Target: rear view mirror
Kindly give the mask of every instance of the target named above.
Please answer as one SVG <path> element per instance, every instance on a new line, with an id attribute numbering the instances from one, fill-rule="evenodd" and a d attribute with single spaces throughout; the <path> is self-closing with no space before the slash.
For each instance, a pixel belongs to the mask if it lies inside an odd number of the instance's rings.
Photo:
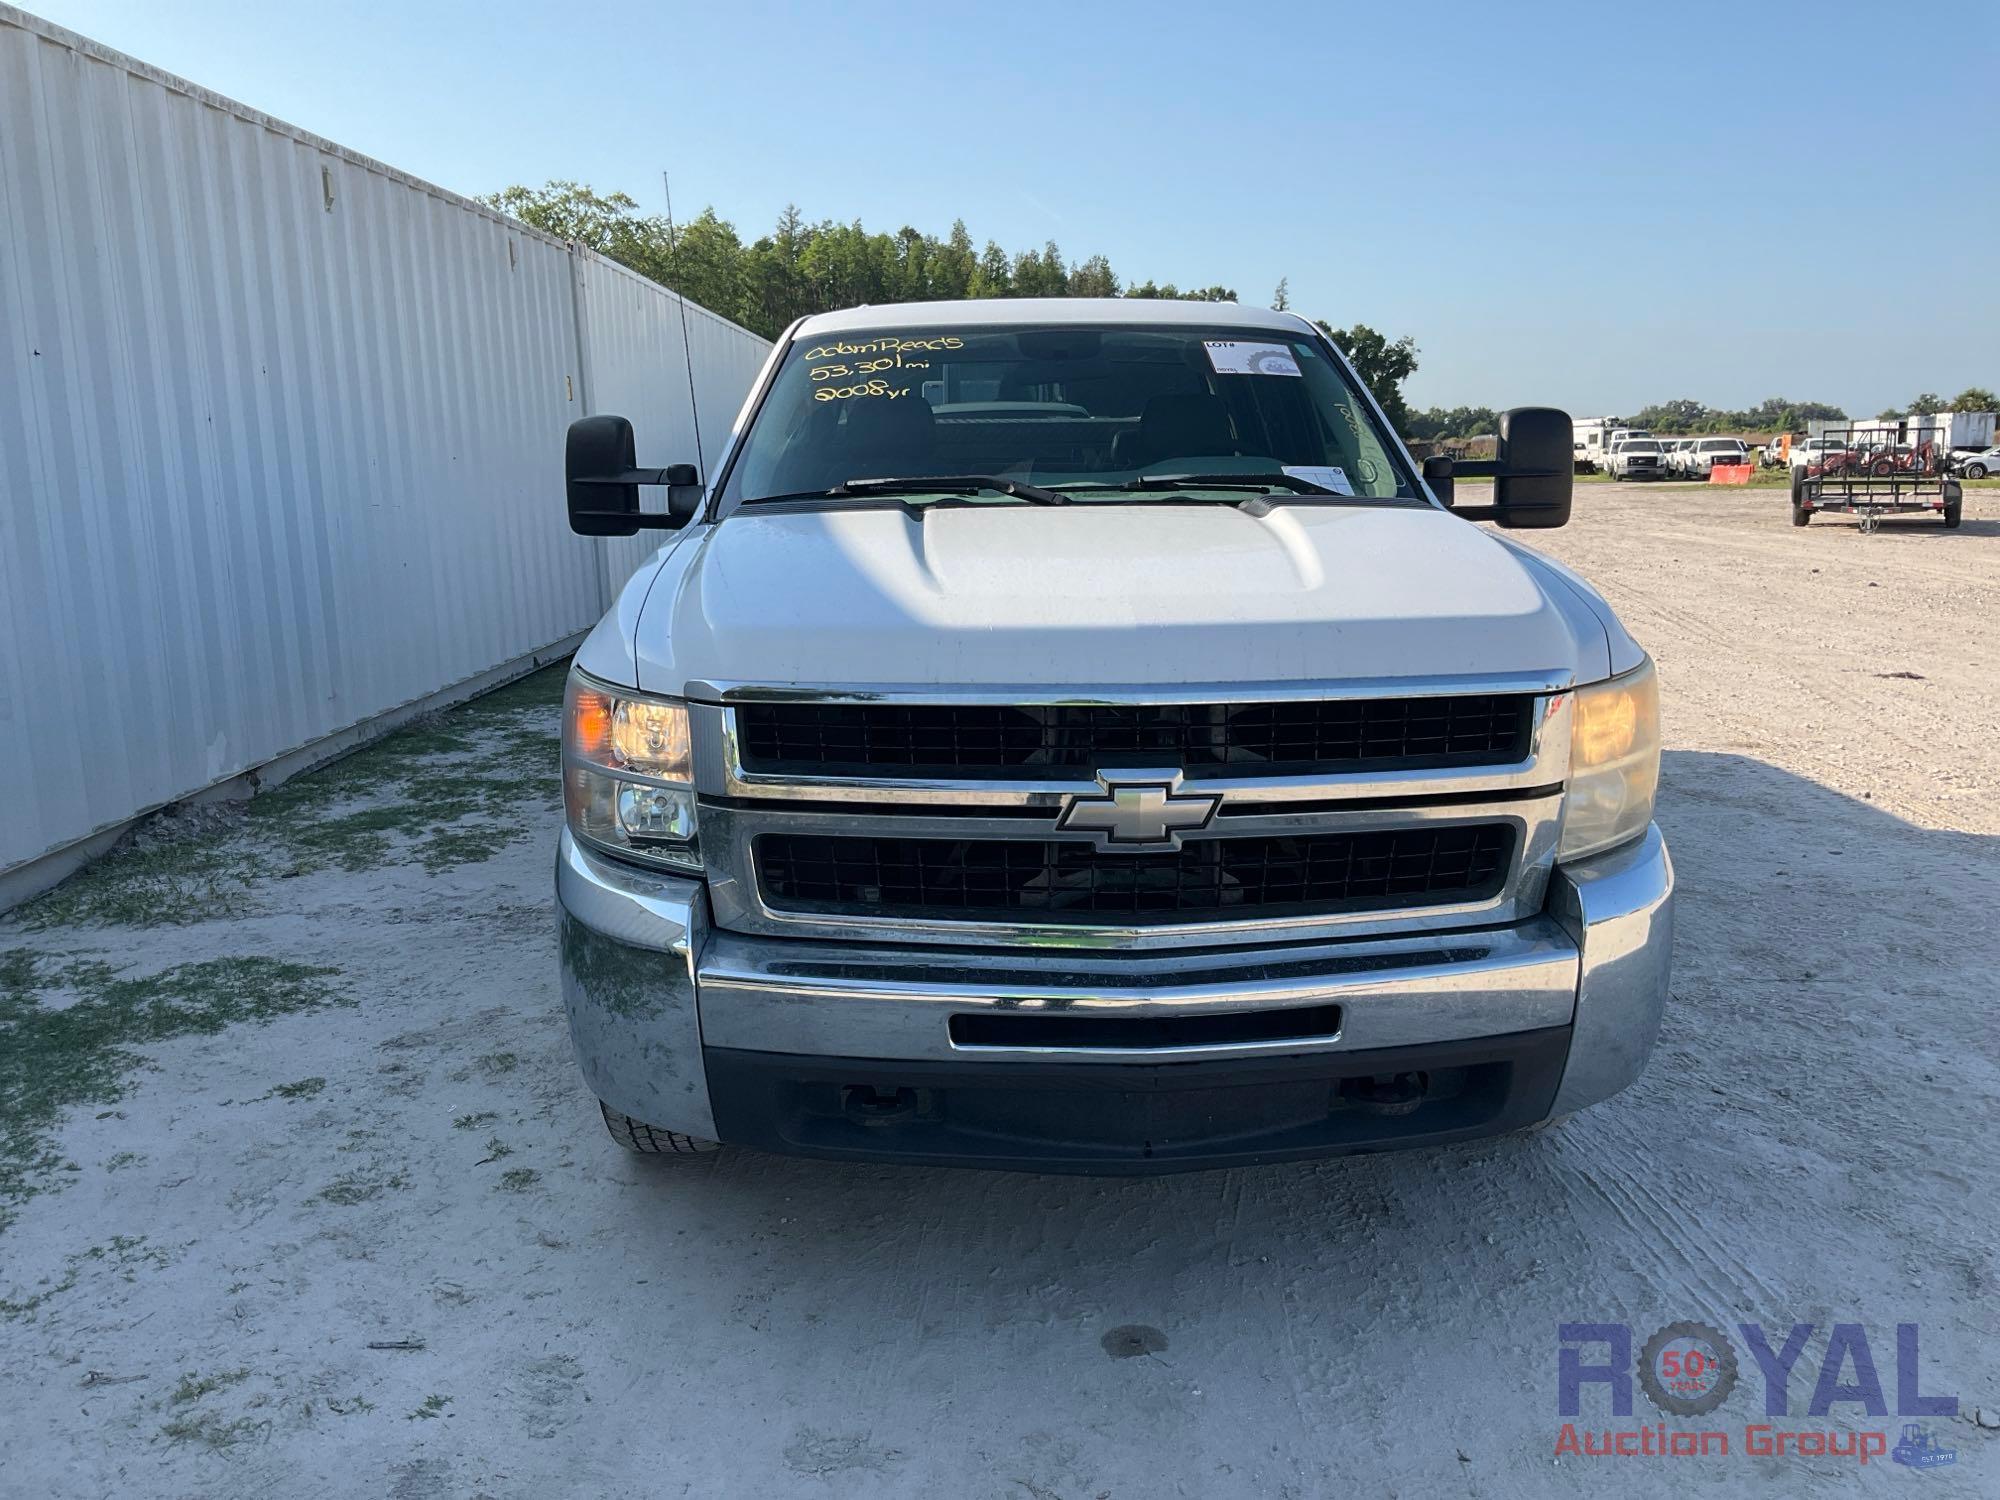
<path id="1" fill-rule="evenodd" d="M 1422 475 L 1442 503 L 1467 520 L 1493 520 L 1507 528 L 1551 528 L 1566 525 L 1571 513 L 1574 472 L 1573 430 L 1569 414 L 1552 408 L 1524 407 L 1503 412 L 1499 419 L 1496 458 L 1489 461 L 1456 461 L 1439 455 L 1425 461 Z M 1495 499 L 1489 505 L 1463 506 L 1454 505 L 1454 481 L 1459 478 L 1493 478 Z"/>
<path id="2" fill-rule="evenodd" d="M 565 457 L 566 499 L 571 530 L 585 536 L 632 536 L 641 528 L 679 529 L 698 513 L 702 498 L 701 477 L 695 466 L 682 463 L 662 469 L 640 469 L 635 466 L 636 451 L 633 425 L 622 417 L 606 415 L 578 419 L 568 429 Z M 640 511 L 638 490 L 641 485 L 668 486 L 668 509 L 664 514 Z"/>

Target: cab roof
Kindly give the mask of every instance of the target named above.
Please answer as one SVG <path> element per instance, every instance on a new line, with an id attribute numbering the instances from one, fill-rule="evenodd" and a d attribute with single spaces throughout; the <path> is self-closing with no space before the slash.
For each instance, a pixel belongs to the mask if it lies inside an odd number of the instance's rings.
<path id="1" fill-rule="evenodd" d="M 946 327 L 985 328 L 1041 324 L 1097 326 L 1112 324 L 1267 329 L 1291 335 L 1314 333 L 1312 325 L 1296 314 L 1237 304 L 1160 299 L 1112 298 L 1010 298 L 867 305 L 807 317 L 799 326 L 794 337 L 815 338 L 831 334 Z"/>

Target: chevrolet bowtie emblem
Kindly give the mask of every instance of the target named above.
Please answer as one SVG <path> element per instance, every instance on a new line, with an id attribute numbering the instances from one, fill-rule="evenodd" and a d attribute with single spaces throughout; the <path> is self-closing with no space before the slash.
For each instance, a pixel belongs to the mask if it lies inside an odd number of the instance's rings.
<path id="1" fill-rule="evenodd" d="M 1182 833 L 1206 827 L 1222 800 L 1216 795 L 1182 792 L 1180 771 L 1136 771 L 1100 772 L 1097 777 L 1103 793 L 1073 796 L 1067 803 L 1057 824 L 1060 830 L 1093 832 L 1099 849 L 1179 848 Z"/>

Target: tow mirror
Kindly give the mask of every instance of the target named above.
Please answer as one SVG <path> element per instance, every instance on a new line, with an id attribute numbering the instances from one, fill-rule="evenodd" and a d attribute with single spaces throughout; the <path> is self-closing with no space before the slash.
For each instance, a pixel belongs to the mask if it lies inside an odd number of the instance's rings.
<path id="1" fill-rule="evenodd" d="M 1499 417 L 1497 450 L 1494 461 L 1454 462 L 1449 459 L 1425 461 L 1424 476 L 1442 503 L 1467 520 L 1494 520 L 1506 528 L 1553 528 L 1565 525 L 1570 517 L 1573 493 L 1574 456 L 1572 423 L 1567 413 L 1551 408 L 1525 407 L 1503 412 Z M 1451 494 L 1455 477 L 1490 477 L 1494 480 L 1494 501 L 1489 505 L 1455 506 Z M 1430 466 L 1440 461 L 1444 472 L 1435 479 Z"/>
<path id="2" fill-rule="evenodd" d="M 1421 471 L 1423 478 L 1442 504 L 1448 508 L 1454 507 L 1454 492 L 1457 467 L 1452 457 L 1447 454 L 1433 454 L 1424 459 Z"/>
<path id="3" fill-rule="evenodd" d="M 571 530 L 585 536 L 632 536 L 642 528 L 677 529 L 687 524 L 699 511 L 703 496 L 701 476 L 694 465 L 682 463 L 659 469 L 637 468 L 634 429 L 626 418 L 606 415 L 579 419 L 568 428 L 565 456 L 566 498 Z M 638 490 L 643 485 L 668 487 L 668 509 L 663 513 L 640 511 Z"/>

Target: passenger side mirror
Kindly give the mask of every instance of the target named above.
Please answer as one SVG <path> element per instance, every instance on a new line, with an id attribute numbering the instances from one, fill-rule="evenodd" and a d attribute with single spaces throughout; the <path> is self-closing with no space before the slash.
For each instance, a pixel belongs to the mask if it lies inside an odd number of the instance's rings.
<path id="1" fill-rule="evenodd" d="M 585 536 L 632 536 L 641 528 L 678 529 L 698 515 L 703 497 L 701 476 L 694 465 L 682 463 L 659 469 L 637 469 L 634 429 L 626 418 L 607 415 L 578 419 L 568 429 L 565 456 L 566 499 L 571 530 Z M 642 484 L 668 487 L 668 510 L 664 513 L 640 511 L 638 490 Z"/>
<path id="2" fill-rule="evenodd" d="M 1458 461 L 1437 457 L 1424 461 L 1424 478 L 1442 503 L 1467 520 L 1493 520 L 1506 528 L 1550 528 L 1564 526 L 1570 517 L 1574 476 L 1573 428 L 1567 413 L 1551 408 L 1523 407 L 1503 412 L 1499 417 L 1496 459 L 1489 461 Z M 1490 505 L 1456 506 L 1452 494 L 1456 477 L 1493 477 L 1495 498 Z M 1434 477 L 1433 464 L 1441 467 Z"/>

